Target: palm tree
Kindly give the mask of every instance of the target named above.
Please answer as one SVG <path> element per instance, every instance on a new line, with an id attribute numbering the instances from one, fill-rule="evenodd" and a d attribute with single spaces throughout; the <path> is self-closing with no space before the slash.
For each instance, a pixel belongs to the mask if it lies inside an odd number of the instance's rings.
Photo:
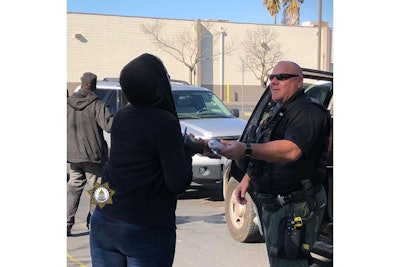
<path id="1" fill-rule="evenodd" d="M 278 13 L 280 9 L 280 1 L 278 0 L 263 0 L 263 4 L 269 12 L 270 14 L 274 19 L 274 23 L 276 26 L 276 18 Z"/>
<path id="2" fill-rule="evenodd" d="M 291 25 L 299 25 L 300 11 L 300 7 L 304 0 L 282 0 L 283 7 L 285 8 L 284 11 L 285 14 L 286 12 L 289 16 L 289 20 L 288 24 Z"/>

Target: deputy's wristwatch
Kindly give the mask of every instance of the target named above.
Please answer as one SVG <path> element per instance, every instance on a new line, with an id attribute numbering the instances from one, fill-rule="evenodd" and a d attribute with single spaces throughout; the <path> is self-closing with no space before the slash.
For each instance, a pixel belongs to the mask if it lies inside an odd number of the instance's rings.
<path id="1" fill-rule="evenodd" d="M 251 143 L 249 142 L 246 143 L 245 155 L 246 157 L 250 157 L 252 152 L 251 145 Z"/>

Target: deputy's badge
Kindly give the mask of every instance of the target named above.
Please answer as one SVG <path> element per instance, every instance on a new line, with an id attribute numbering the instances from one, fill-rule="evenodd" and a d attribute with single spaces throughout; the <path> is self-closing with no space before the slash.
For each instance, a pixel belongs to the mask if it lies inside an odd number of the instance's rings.
<path id="1" fill-rule="evenodd" d="M 96 204 L 101 208 L 102 208 L 107 204 L 113 204 L 112 199 L 113 194 L 114 196 L 115 191 L 109 188 L 108 182 L 107 182 L 103 184 L 96 183 L 94 187 L 90 190 L 88 192 L 91 197 L 90 203 L 92 204 Z"/>

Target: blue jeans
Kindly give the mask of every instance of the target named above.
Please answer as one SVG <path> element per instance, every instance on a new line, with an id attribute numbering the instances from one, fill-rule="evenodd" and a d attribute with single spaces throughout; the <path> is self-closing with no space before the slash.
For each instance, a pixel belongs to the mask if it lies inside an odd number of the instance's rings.
<path id="1" fill-rule="evenodd" d="M 153 228 L 131 224 L 117 219 L 106 216 L 95 210 L 91 220 L 90 241 L 90 248 L 92 263 L 92 267 L 131 267 L 135 266 L 152 267 L 163 267 L 172 266 L 175 252 L 176 236 L 176 229 L 167 229 Z"/>

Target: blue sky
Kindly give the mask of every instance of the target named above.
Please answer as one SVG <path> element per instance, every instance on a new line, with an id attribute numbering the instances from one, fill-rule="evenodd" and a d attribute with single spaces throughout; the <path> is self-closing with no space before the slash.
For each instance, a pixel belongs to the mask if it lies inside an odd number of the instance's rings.
<path id="1" fill-rule="evenodd" d="M 264 24 L 274 24 L 273 19 L 262 3 L 262 0 L 171 0 L 169 1 L 163 0 L 67 0 L 67 11 L 71 12 L 103 14 L 151 17 L 166 18 L 187 19 L 191 20 L 196 19 L 201 19 L 228 20 L 232 22 L 257 23 Z M 300 23 L 304 21 L 318 21 L 318 8 L 319 0 L 304 0 L 300 10 Z M 333 0 L 322 0 L 322 21 L 328 21 L 331 28 L 333 28 Z M 277 24 L 280 24 L 282 11 L 282 8 L 277 18 Z"/>

